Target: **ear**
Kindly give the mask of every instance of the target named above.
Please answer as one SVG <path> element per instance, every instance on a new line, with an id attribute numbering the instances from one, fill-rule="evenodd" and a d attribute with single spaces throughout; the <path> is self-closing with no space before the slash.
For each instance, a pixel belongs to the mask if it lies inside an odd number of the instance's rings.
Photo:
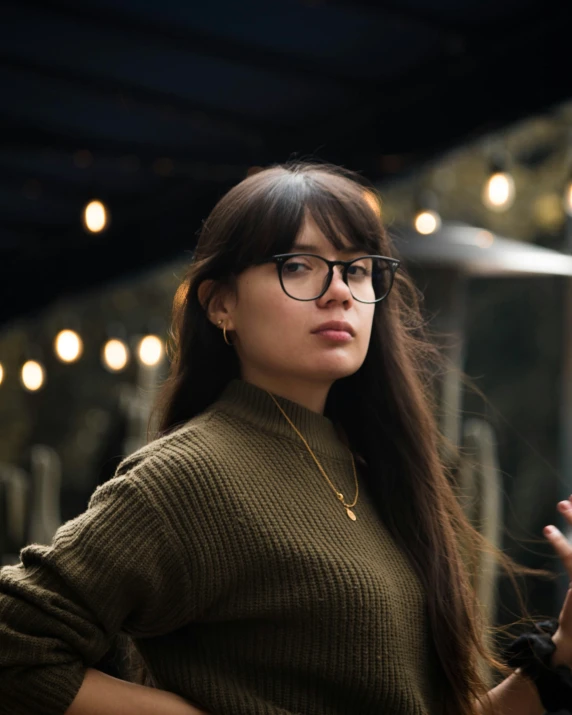
<path id="1" fill-rule="evenodd" d="M 209 292 L 213 289 L 215 281 L 208 279 L 202 281 L 199 286 L 197 292 L 198 299 L 201 306 L 204 310 L 208 310 L 207 301 L 209 298 Z"/>
<path id="2" fill-rule="evenodd" d="M 205 279 L 199 286 L 197 294 L 200 304 L 207 313 L 208 318 L 215 326 L 220 320 L 226 326 L 227 330 L 233 329 L 232 318 L 232 310 L 234 303 L 232 292 L 229 286 L 219 284 L 215 281 L 211 279 Z"/>

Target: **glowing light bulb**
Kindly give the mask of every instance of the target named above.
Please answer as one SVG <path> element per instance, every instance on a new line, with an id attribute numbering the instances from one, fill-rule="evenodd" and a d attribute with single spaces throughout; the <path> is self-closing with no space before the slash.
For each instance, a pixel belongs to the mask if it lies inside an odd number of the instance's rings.
<path id="1" fill-rule="evenodd" d="M 572 215 L 572 181 L 568 183 L 566 188 L 564 200 L 564 208 L 567 214 Z"/>
<path id="2" fill-rule="evenodd" d="M 83 343 L 79 335 L 75 332 L 71 330 L 62 330 L 57 336 L 55 340 L 55 348 L 57 356 L 61 361 L 70 363 L 76 361 L 81 355 L 83 351 Z"/>
<path id="3" fill-rule="evenodd" d="M 441 224 L 441 219 L 438 213 L 432 210 L 423 210 L 416 215 L 414 222 L 415 228 L 420 234 L 427 235 L 432 234 L 440 228 Z"/>
<path id="4" fill-rule="evenodd" d="M 121 371 L 127 365 L 129 358 L 129 352 L 127 347 L 123 341 L 116 339 L 110 339 L 105 345 L 103 349 L 103 362 L 106 368 L 113 372 Z"/>
<path id="5" fill-rule="evenodd" d="M 45 373 L 44 369 L 40 363 L 30 360 L 23 365 L 21 372 L 21 380 L 24 387 L 30 391 L 35 391 L 39 389 L 43 386 L 45 379 Z"/>
<path id="6" fill-rule="evenodd" d="M 4 370 L 2 365 L 0 362 L 0 385 L 2 384 L 4 376 Z"/>
<path id="7" fill-rule="evenodd" d="M 161 339 L 154 335 L 148 335 L 142 339 L 139 346 L 139 359 L 144 365 L 151 366 L 157 365 L 161 359 L 163 354 L 163 345 Z"/>
<path id="8" fill-rule="evenodd" d="M 490 176 L 483 189 L 483 203 L 492 210 L 497 211 L 503 211 L 508 209 L 514 201 L 515 191 L 514 181 L 511 175 L 505 172 L 497 172 Z"/>
<path id="9" fill-rule="evenodd" d="M 108 212 L 104 204 L 97 200 L 93 200 L 86 205 L 83 216 L 84 225 L 88 231 L 95 233 L 102 231 L 106 227 L 108 220 Z"/>

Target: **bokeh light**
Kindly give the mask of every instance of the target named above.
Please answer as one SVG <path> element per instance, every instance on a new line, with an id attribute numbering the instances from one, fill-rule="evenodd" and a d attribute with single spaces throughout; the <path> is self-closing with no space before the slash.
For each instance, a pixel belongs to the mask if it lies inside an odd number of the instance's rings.
<path id="1" fill-rule="evenodd" d="M 440 228 L 441 224 L 441 219 L 438 213 L 432 210 L 423 210 L 416 215 L 414 222 L 415 228 L 420 234 L 427 235 L 432 234 Z"/>
<path id="2" fill-rule="evenodd" d="M 106 226 L 108 222 L 108 212 L 105 206 L 101 201 L 93 200 L 86 205 L 83 216 L 84 224 L 87 230 L 94 233 L 102 231 Z"/>
<path id="3" fill-rule="evenodd" d="M 123 341 L 116 339 L 110 339 L 105 345 L 103 349 L 103 353 L 102 357 L 104 366 L 109 370 L 113 372 L 117 372 L 123 370 L 129 361 L 129 351 L 127 346 Z"/>
<path id="4" fill-rule="evenodd" d="M 514 181 L 511 175 L 505 172 L 498 172 L 491 175 L 484 186 L 482 199 L 484 204 L 490 209 L 496 211 L 502 211 L 506 210 L 512 205 L 515 195 L 515 190 Z"/>
<path id="5" fill-rule="evenodd" d="M 24 387 L 30 391 L 35 391 L 40 389 L 43 385 L 45 381 L 45 371 L 41 364 L 36 361 L 30 360 L 23 365 L 21 372 L 21 380 Z"/>
<path id="6" fill-rule="evenodd" d="M 55 343 L 55 350 L 58 357 L 61 361 L 70 363 L 76 361 L 81 355 L 83 351 L 83 343 L 80 337 L 75 331 L 69 330 L 63 330 L 56 336 Z"/>
<path id="7" fill-rule="evenodd" d="M 142 339 L 139 345 L 139 350 L 138 352 L 140 361 L 147 366 L 154 366 L 159 363 L 163 355 L 163 343 L 156 335 L 148 335 Z"/>
<path id="8" fill-rule="evenodd" d="M 564 208 L 567 214 L 572 216 L 572 181 L 568 183 L 566 188 L 564 200 Z"/>

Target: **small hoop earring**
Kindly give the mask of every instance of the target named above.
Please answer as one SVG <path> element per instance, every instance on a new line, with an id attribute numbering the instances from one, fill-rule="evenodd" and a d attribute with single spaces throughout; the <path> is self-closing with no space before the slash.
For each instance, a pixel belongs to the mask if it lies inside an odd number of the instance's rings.
<path id="1" fill-rule="evenodd" d="M 224 340 L 227 345 L 231 346 L 234 344 L 230 342 L 229 342 L 227 337 L 226 330 L 226 326 L 224 326 L 223 329 L 223 336 Z M 222 322 L 222 319 L 217 322 L 217 326 L 220 326 L 223 321 Z"/>

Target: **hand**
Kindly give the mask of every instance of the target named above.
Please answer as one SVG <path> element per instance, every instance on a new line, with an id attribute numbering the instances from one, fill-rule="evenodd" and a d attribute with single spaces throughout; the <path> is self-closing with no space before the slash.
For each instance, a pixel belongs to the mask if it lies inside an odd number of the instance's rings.
<path id="1" fill-rule="evenodd" d="M 572 544 L 555 526 L 546 526 L 543 533 L 550 542 L 561 559 L 567 572 L 570 584 L 559 618 L 559 627 L 552 639 L 556 645 L 556 650 L 552 659 L 553 665 L 563 664 L 572 668 Z M 572 494 L 569 499 L 558 503 L 558 508 L 572 528 Z"/>

